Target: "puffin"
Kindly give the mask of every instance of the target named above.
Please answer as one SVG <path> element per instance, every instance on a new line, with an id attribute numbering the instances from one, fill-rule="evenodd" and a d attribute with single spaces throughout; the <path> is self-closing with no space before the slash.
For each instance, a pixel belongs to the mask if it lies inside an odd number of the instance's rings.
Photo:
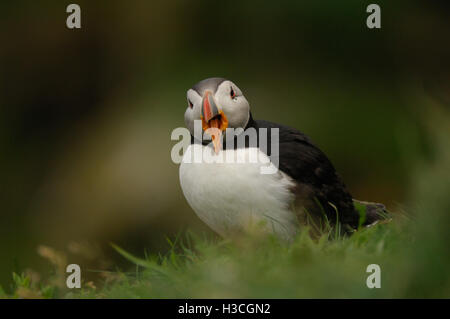
<path id="1" fill-rule="evenodd" d="M 312 141 L 308 136 L 294 128 L 264 120 L 253 119 L 249 104 L 242 91 L 235 83 L 224 78 L 214 77 L 200 81 L 187 91 L 187 106 L 184 116 L 185 124 L 191 136 L 190 143 L 185 150 L 179 168 L 179 180 L 184 197 L 197 216 L 214 231 L 224 238 L 232 238 L 238 235 L 246 234 L 256 229 L 287 241 L 291 242 L 302 227 L 307 226 L 312 234 L 323 234 L 323 231 L 337 228 L 342 235 L 350 234 L 362 227 L 371 226 L 386 217 L 386 210 L 383 204 L 354 200 L 350 193 L 327 156 Z M 256 141 L 245 138 L 247 133 L 256 133 Z M 275 135 L 278 143 L 271 143 Z"/>

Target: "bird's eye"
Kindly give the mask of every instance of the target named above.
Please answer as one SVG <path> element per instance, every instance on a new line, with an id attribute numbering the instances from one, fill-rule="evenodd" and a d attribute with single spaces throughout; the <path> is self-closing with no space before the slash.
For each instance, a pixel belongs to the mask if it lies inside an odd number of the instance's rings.
<path id="1" fill-rule="evenodd" d="M 230 89 L 230 96 L 233 100 L 236 96 L 236 94 L 232 87 Z"/>
<path id="2" fill-rule="evenodd" d="M 193 108 L 193 104 L 189 99 L 188 101 L 189 107 L 192 108 Z"/>

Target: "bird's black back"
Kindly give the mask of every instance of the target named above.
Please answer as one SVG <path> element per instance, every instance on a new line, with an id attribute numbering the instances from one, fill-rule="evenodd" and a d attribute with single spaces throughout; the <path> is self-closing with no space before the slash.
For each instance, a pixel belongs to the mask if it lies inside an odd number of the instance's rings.
<path id="1" fill-rule="evenodd" d="M 359 214 L 355 209 L 352 198 L 345 185 L 332 164 L 325 154 L 312 142 L 308 136 L 293 128 L 268 121 L 251 119 L 249 125 L 257 129 L 266 128 L 268 131 L 268 137 L 271 137 L 270 130 L 274 128 L 279 128 L 279 169 L 290 177 L 297 183 L 300 188 L 308 188 L 309 196 L 313 196 L 320 204 L 321 208 L 331 222 L 336 222 L 337 214 L 340 222 L 354 228 L 358 228 L 359 218 Z M 271 155 L 270 148 L 267 154 Z M 267 145 L 271 145 L 270 139 Z"/>

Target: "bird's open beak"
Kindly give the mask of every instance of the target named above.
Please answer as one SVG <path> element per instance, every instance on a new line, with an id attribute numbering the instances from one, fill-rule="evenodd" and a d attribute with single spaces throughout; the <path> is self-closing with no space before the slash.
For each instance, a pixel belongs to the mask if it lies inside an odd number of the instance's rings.
<path id="1" fill-rule="evenodd" d="M 206 91 L 203 97 L 202 104 L 202 113 L 201 117 L 203 130 L 211 136 L 216 154 L 219 153 L 221 146 L 221 136 L 223 131 L 225 131 L 228 125 L 228 121 L 225 115 L 222 110 L 219 110 L 213 96 L 210 91 Z"/>

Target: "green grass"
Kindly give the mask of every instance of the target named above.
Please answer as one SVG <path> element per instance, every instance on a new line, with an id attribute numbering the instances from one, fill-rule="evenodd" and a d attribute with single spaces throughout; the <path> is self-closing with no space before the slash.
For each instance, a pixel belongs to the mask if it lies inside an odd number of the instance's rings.
<path id="1" fill-rule="evenodd" d="M 306 230 L 298 235 L 293 243 L 287 244 L 272 237 L 249 237 L 234 241 L 221 240 L 217 238 L 200 237 L 190 231 L 170 242 L 172 248 L 164 255 L 139 258 L 130 254 L 122 248 L 112 245 L 117 252 L 130 261 L 130 267 L 134 270 L 128 273 L 116 272 L 109 273 L 113 278 L 102 283 L 95 283 L 102 288 L 93 288 L 84 283 L 82 289 L 71 291 L 60 285 L 34 285 L 27 276 L 14 274 L 15 292 L 11 297 L 26 297 L 105 298 L 349 298 L 398 297 L 442 297 L 448 294 L 450 286 L 448 280 L 441 291 L 435 286 L 428 290 L 412 290 L 410 283 L 414 282 L 416 276 L 430 276 L 415 267 L 415 259 L 419 253 L 417 239 L 412 234 L 412 223 L 405 218 L 399 216 L 396 220 L 361 230 L 348 237 L 340 237 L 330 240 L 331 233 L 326 234 L 313 241 Z M 382 289 L 370 289 L 366 287 L 367 266 L 374 263 L 380 265 Z"/>
<path id="2" fill-rule="evenodd" d="M 318 240 L 312 240 L 306 232 L 301 232 L 294 242 L 288 245 L 279 241 L 272 237 L 247 239 L 234 242 L 202 238 L 190 233 L 172 243 L 172 248 L 165 256 L 150 256 L 142 259 L 131 255 L 121 248 L 115 246 L 116 250 L 136 266 L 135 271 L 129 274 L 122 274 L 115 280 L 99 289 L 84 288 L 74 293 L 70 292 L 64 297 L 75 298 L 359 298 L 450 297 L 450 282 L 445 267 L 440 267 L 441 259 L 418 260 L 419 256 L 442 248 L 421 245 L 419 239 L 413 235 L 413 223 L 398 219 L 390 223 L 377 225 L 367 229 L 360 230 L 349 238 L 329 240 L 326 234 Z M 366 285 L 366 280 L 369 274 L 365 270 L 369 264 L 378 264 L 381 268 L 381 289 L 369 289 Z M 433 284 L 421 285 L 424 278 L 429 278 Z M 442 277 L 440 281 L 432 280 L 435 276 Z"/>
<path id="3" fill-rule="evenodd" d="M 8 295 L 0 290 L 1 297 L 47 298 L 281 298 L 427 298 L 431 297 L 450 298 L 450 286 L 448 241 L 442 241 L 442 235 L 447 235 L 447 228 L 440 218 L 436 220 L 432 214 L 418 214 L 413 220 L 402 214 L 395 214 L 393 220 L 359 230 L 349 237 L 336 236 L 331 230 L 315 240 L 311 238 L 306 229 L 300 232 L 293 242 L 288 244 L 273 237 L 252 236 L 229 241 L 188 232 L 169 241 L 171 248 L 166 254 L 136 257 L 112 243 L 112 248 L 130 262 L 131 272 L 105 272 L 105 279 L 94 284 L 84 282 L 81 289 L 70 290 L 64 287 L 63 282 L 50 284 L 35 284 L 25 275 L 14 274 L 14 294 Z M 381 268 L 381 289 L 369 289 L 366 285 L 367 274 L 366 269 L 369 264 L 378 264 Z M 56 272 L 55 277 L 64 278 Z"/>
<path id="4" fill-rule="evenodd" d="M 153 259 L 137 260 L 119 248 L 115 248 L 126 258 L 143 267 L 143 271 L 118 283 L 104 287 L 101 293 L 106 297 L 155 298 L 169 297 L 174 298 L 299 298 L 322 297 L 364 297 L 377 296 L 378 292 L 366 288 L 366 266 L 372 263 L 377 263 L 383 267 L 391 267 L 388 256 L 398 250 L 399 239 L 402 235 L 396 227 L 382 225 L 362 231 L 348 239 L 328 240 L 326 235 L 316 241 L 312 240 L 306 232 L 301 233 L 292 244 L 288 245 L 273 238 L 252 238 L 236 242 L 207 240 L 189 234 L 184 241 L 174 245 L 172 250 L 165 256 Z M 86 293 L 81 295 L 92 298 L 97 294 Z"/>

